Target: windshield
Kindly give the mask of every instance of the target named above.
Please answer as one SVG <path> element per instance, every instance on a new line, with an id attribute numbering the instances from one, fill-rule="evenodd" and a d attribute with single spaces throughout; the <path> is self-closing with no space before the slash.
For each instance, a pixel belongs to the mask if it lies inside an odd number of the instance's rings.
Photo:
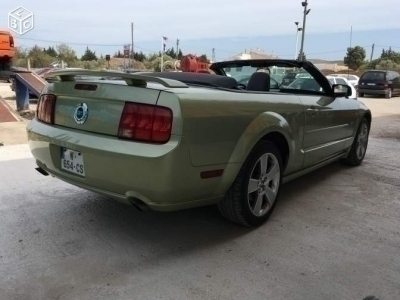
<path id="1" fill-rule="evenodd" d="M 362 77 L 363 80 L 380 81 L 384 81 L 385 79 L 385 73 L 383 72 L 367 72 L 363 74 Z"/>
<path id="2" fill-rule="evenodd" d="M 235 79 L 239 84 L 246 87 L 252 74 L 256 72 L 264 72 L 270 74 L 270 89 L 276 89 L 287 88 L 302 89 L 298 86 L 301 82 L 305 84 L 310 81 L 297 81 L 296 87 L 290 84 L 296 80 L 301 78 L 308 79 L 312 79 L 313 82 L 318 85 L 318 88 L 311 88 L 306 86 L 306 91 L 320 91 L 322 90 L 320 86 L 306 70 L 302 68 L 298 68 L 277 66 L 272 66 L 260 68 L 260 67 L 244 66 L 240 67 L 226 67 L 222 69 L 226 75 Z"/>

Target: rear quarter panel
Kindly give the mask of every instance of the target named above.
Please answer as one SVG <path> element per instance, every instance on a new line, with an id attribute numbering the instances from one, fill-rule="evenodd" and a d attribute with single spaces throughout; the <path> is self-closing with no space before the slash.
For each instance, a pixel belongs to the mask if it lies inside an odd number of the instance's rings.
<path id="1" fill-rule="evenodd" d="M 224 91 L 205 91 L 181 95 L 181 112 L 183 120 L 183 135 L 188 139 L 191 159 L 194 166 L 198 166 L 243 163 L 254 145 L 265 135 L 271 132 L 279 132 L 286 138 L 290 151 L 288 166 L 286 173 L 298 170 L 303 164 L 303 154 L 301 148 L 303 137 L 304 113 L 297 95 L 239 93 Z"/>

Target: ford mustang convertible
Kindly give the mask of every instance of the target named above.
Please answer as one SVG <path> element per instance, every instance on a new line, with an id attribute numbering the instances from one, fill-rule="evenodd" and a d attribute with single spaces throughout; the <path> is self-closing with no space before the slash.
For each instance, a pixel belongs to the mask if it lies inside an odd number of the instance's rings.
<path id="1" fill-rule="evenodd" d="M 366 152 L 371 121 L 371 112 L 362 102 L 348 98 L 352 90 L 346 85 L 333 85 L 311 62 L 291 60 L 245 60 L 213 63 L 210 67 L 214 74 L 202 74 L 175 72 L 143 72 L 131 74 L 120 72 L 77 70 L 59 70 L 46 74 L 47 83 L 39 100 L 36 116 L 27 126 L 29 145 L 40 173 L 53 176 L 78 187 L 102 194 L 144 210 L 170 211 L 216 204 L 224 217 L 243 226 L 258 226 L 267 220 L 276 206 L 280 190 L 284 183 L 337 160 L 353 166 L 361 165 Z M 294 73 L 309 74 L 294 84 L 282 85 L 283 75 Z"/>

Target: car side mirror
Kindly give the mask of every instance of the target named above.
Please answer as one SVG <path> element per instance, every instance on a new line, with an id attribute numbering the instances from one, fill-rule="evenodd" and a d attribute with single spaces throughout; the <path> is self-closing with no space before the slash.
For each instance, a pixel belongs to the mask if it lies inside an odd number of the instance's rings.
<path id="1" fill-rule="evenodd" d="M 332 86 L 334 96 L 337 97 L 346 97 L 351 96 L 352 92 L 351 88 L 347 85 L 336 84 Z"/>

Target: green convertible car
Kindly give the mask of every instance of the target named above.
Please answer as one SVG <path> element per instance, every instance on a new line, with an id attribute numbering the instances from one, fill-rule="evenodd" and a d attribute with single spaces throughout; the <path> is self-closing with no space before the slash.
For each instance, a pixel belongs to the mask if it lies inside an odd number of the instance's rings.
<path id="1" fill-rule="evenodd" d="M 291 60 L 243 60 L 213 63 L 210 68 L 216 74 L 202 74 L 174 72 L 128 74 L 119 72 L 76 70 L 62 70 L 50 72 L 46 76 L 48 82 L 39 100 L 36 116 L 27 126 L 29 144 L 40 173 L 53 176 L 78 187 L 109 196 L 125 203 L 131 204 L 141 210 L 148 208 L 159 211 L 168 211 L 217 204 L 223 216 L 244 226 L 257 226 L 267 220 L 276 205 L 282 184 L 339 159 L 350 165 L 360 165 L 366 153 L 372 113 L 362 102 L 348 98 L 351 92 L 349 86 L 333 85 L 311 62 Z M 279 84 L 271 85 L 269 68 L 284 68 L 288 72 L 307 72 L 311 76 L 293 87 Z M 240 76 L 240 72 L 250 76 L 246 84 L 238 83 L 234 76 Z M 236 69 L 235 75 L 227 76 L 225 69 Z"/>

